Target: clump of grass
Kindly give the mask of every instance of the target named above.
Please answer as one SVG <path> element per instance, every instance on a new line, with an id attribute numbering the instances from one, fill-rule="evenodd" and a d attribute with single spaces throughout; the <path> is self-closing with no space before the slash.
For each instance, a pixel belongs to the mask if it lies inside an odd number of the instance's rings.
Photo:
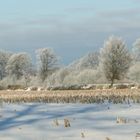
<path id="1" fill-rule="evenodd" d="M 68 119 L 64 119 L 64 126 L 65 128 L 70 127 L 71 127 L 70 122 Z"/>
<path id="2" fill-rule="evenodd" d="M 116 123 L 121 124 L 119 123 L 124 124 L 126 124 L 128 121 L 129 120 L 123 117 L 117 117 Z"/>
<path id="3" fill-rule="evenodd" d="M 53 121 L 55 126 L 59 126 L 59 123 L 57 119 L 56 119 Z"/>
<path id="4" fill-rule="evenodd" d="M 140 138 L 140 132 L 138 132 L 137 134 L 136 132 L 135 138 L 136 140 Z"/>
<path id="5" fill-rule="evenodd" d="M 113 140 L 111 138 L 107 137 L 106 136 L 106 140 Z"/>
<path id="6" fill-rule="evenodd" d="M 135 123 L 139 123 L 139 121 L 135 119 L 134 121 Z"/>
<path id="7" fill-rule="evenodd" d="M 85 138 L 85 134 L 82 132 L 81 133 L 81 137 L 84 138 Z"/>
<path id="8" fill-rule="evenodd" d="M 123 117 L 117 117 L 116 122 L 116 123 L 120 124 L 133 123 L 139 123 L 139 121 L 135 119 L 130 119 Z"/>

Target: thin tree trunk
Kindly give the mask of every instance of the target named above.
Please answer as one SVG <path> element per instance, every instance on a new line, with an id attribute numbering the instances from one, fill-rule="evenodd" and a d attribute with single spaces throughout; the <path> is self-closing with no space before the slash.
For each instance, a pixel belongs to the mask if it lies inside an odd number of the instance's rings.
<path id="1" fill-rule="evenodd" d="M 111 80 L 110 88 L 112 88 L 114 83 L 114 79 Z"/>

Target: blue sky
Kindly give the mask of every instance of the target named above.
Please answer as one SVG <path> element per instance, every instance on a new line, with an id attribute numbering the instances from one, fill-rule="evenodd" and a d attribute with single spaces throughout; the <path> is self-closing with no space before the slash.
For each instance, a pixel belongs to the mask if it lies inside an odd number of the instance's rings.
<path id="1" fill-rule="evenodd" d="M 140 0 L 116 0 L 118 1 L 110 0 L 0 0 L 0 49 L 16 52 L 26 51 L 32 54 L 34 59 L 34 51 L 39 48 L 49 47 L 54 49 L 54 50 L 61 58 L 63 63 L 67 64 L 91 51 L 95 51 L 100 49 L 103 45 L 104 41 L 111 35 L 115 35 L 120 36 L 125 40 L 130 48 L 132 44 L 136 39 L 140 37 Z"/>

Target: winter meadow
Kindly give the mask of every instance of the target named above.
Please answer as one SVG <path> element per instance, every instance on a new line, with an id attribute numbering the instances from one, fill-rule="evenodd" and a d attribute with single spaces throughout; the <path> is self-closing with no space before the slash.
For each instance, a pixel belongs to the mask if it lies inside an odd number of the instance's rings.
<path id="1" fill-rule="evenodd" d="M 63 66 L 59 63 L 59 59 L 52 49 L 48 48 L 40 49 L 36 51 L 37 60 L 36 65 L 33 65 L 30 55 L 24 52 L 19 53 L 15 53 L 3 51 L 0 52 L 0 75 L 1 79 L 0 84 L 1 117 L 0 124 L 0 138 L 8 140 L 30 139 L 35 140 L 41 139 L 42 140 L 62 139 L 78 140 L 82 139 L 93 140 L 131 140 L 140 138 L 140 112 L 140 86 L 139 82 L 140 76 L 140 41 L 138 38 L 133 46 L 132 50 L 128 50 L 124 41 L 120 37 L 110 36 L 105 42 L 99 52 L 92 52 L 75 61 L 67 66 Z"/>
<path id="2" fill-rule="evenodd" d="M 0 95 L 0 140 L 140 140 L 140 31 L 140 5 L 139 0 L 123 0 L 114 1 L 110 0 L 106 1 L 98 0 L 55 0 L 51 1 L 47 0 L 26 0 L 22 1 L 18 0 L 6 0 L 0 2 Z"/>

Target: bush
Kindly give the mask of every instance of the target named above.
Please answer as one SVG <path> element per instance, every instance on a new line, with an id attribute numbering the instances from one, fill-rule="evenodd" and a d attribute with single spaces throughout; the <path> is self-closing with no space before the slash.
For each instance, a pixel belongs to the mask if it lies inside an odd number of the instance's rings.
<path id="1" fill-rule="evenodd" d="M 0 90 L 4 90 L 5 88 L 6 87 L 0 86 Z"/>
<path id="2" fill-rule="evenodd" d="M 49 87 L 46 89 L 51 90 L 79 90 L 83 89 L 83 85 L 71 85 L 67 86 L 59 86 Z"/>
<path id="3" fill-rule="evenodd" d="M 123 84 L 115 84 L 113 87 L 116 89 L 128 89 L 129 87 L 129 85 Z"/>
<path id="4" fill-rule="evenodd" d="M 20 89 L 24 89 L 26 88 L 21 85 L 9 85 L 8 84 L 7 89 L 14 90 Z"/>

